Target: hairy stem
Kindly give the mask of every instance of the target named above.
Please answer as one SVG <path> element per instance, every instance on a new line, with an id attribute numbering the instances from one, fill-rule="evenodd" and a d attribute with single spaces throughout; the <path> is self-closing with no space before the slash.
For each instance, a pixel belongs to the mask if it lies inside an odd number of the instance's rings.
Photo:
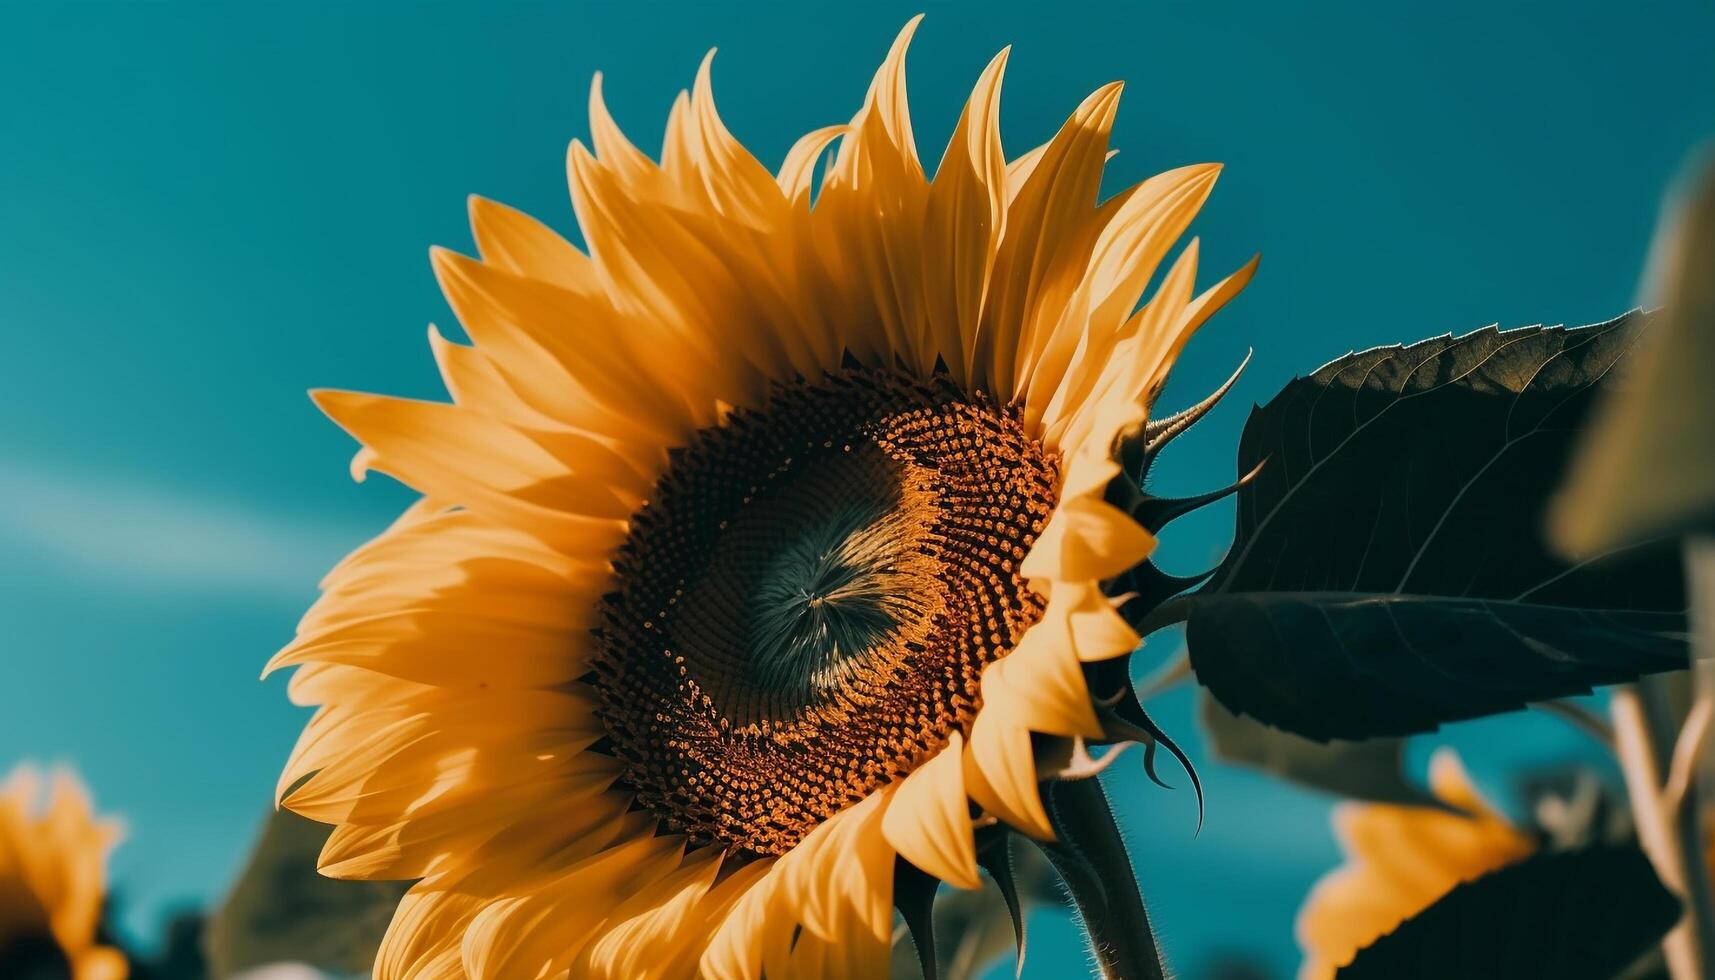
<path id="1" fill-rule="evenodd" d="M 1167 974 L 1127 851 L 1099 779 L 1056 780 L 1045 785 L 1050 817 L 1059 840 L 1043 848 L 1062 876 L 1082 919 L 1103 977 L 1107 980 L 1165 980 Z"/>

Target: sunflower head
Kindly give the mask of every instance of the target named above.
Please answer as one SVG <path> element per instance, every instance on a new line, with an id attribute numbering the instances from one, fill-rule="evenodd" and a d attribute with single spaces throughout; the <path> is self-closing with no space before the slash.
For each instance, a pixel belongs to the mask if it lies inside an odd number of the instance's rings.
<path id="1" fill-rule="evenodd" d="M 105 865 L 108 852 L 120 837 L 116 823 L 95 818 L 87 794 L 72 774 L 63 772 L 53 775 L 44 805 L 44 781 L 36 770 L 20 765 L 0 785 L 0 976 L 32 980 L 125 980 L 128 964 L 118 949 L 100 944 L 97 937 L 105 894 Z"/>
<path id="2" fill-rule="evenodd" d="M 472 345 L 430 336 L 452 403 L 320 391 L 317 403 L 362 443 L 355 472 L 383 471 L 424 493 L 422 502 L 338 567 L 275 667 L 296 665 L 292 696 L 319 705 L 280 781 L 285 805 L 336 826 L 321 859 L 326 874 L 422 879 L 400 907 L 377 965 L 378 975 L 748 976 L 868 975 L 886 966 L 897 864 L 968 889 L 979 885 L 975 827 L 994 824 L 1050 839 L 1032 739 L 1104 737 L 1084 672 L 1139 645 L 1110 592 L 1150 554 L 1154 536 L 1113 501 L 1122 441 L 1137 434 L 1184 340 L 1245 283 L 1252 266 L 1196 294 L 1196 242 L 1182 250 L 1142 305 L 1146 287 L 1212 188 L 1218 167 L 1188 166 L 1098 198 L 1119 86 L 1093 93 L 1048 143 L 1008 161 L 997 130 L 1003 51 L 980 78 L 932 179 L 917 157 L 905 95 L 904 54 L 915 20 L 898 39 L 853 120 L 807 134 L 772 173 L 728 133 L 714 107 L 708 61 L 673 108 L 658 159 L 626 140 L 592 88 L 591 148 L 574 141 L 567 164 L 585 251 L 508 207 L 472 200 L 477 258 L 436 250 L 433 265 Z"/>
<path id="3" fill-rule="evenodd" d="M 1043 602 L 1021 577 L 1021 563 L 1052 512 L 1058 461 L 1024 431 L 1016 411 L 933 376 L 850 365 L 816 381 L 783 385 L 757 410 L 738 410 L 699 435 L 673 460 L 633 524 L 614 564 L 617 589 L 605 599 L 591 683 L 611 746 L 637 799 L 696 844 L 726 845 L 753 854 L 784 854 L 827 818 L 914 771 L 977 715 L 982 668 L 1005 654 L 1041 615 Z"/>

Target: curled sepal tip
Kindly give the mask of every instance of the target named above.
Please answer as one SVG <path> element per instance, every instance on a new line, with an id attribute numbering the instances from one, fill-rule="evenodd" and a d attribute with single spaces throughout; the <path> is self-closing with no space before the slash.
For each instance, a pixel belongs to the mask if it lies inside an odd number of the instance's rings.
<path id="1" fill-rule="evenodd" d="M 1135 691 L 1129 684 L 1112 697 L 1101 699 L 1097 705 L 1097 716 L 1109 740 L 1136 742 L 1146 746 L 1144 762 L 1146 774 L 1158 785 L 1169 788 L 1154 770 L 1154 748 L 1158 745 L 1168 750 L 1187 774 L 1197 799 L 1198 813 L 1196 834 L 1200 832 L 1206 814 L 1206 801 L 1199 777 L 1187 754 L 1148 714 L 1137 699 Z"/>
<path id="2" fill-rule="evenodd" d="M 995 883 L 1006 904 L 1012 925 L 1015 944 L 1015 978 L 1021 978 L 1027 947 L 1027 937 L 1023 906 L 1020 899 L 1011 852 L 1011 834 L 1003 831 L 990 845 L 979 850 L 978 862 Z"/>
<path id="3" fill-rule="evenodd" d="M 1146 423 L 1143 432 L 1144 457 L 1152 459 L 1170 442 L 1212 411 L 1237 382 L 1253 356 L 1255 350 L 1247 350 L 1245 357 L 1226 381 L 1207 397 L 1195 404 L 1172 415 Z"/>
<path id="4" fill-rule="evenodd" d="M 894 885 L 894 903 L 910 935 L 924 980 L 939 980 L 940 975 L 933 916 L 935 897 L 940 881 L 901 858 L 895 862 Z"/>

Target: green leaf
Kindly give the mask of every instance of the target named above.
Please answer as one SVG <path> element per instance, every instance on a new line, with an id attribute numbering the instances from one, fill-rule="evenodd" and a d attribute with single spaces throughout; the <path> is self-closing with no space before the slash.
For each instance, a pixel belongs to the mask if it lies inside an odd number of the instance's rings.
<path id="1" fill-rule="evenodd" d="M 1437 807 L 1441 805 L 1426 789 L 1410 780 L 1403 771 L 1404 740 L 1398 739 L 1316 742 L 1231 713 L 1215 699 L 1204 694 L 1199 700 L 1199 717 L 1216 757 L 1224 761 L 1252 767 L 1317 790 L 1374 802 Z"/>
<path id="2" fill-rule="evenodd" d="M 211 975 L 224 976 L 270 963 L 297 962 L 338 974 L 369 975 L 381 938 L 399 900 L 410 883 L 336 880 L 318 874 L 315 860 L 332 829 L 283 809 L 273 813 L 236 884 L 208 926 L 206 942 Z"/>
<path id="3" fill-rule="evenodd" d="M 1561 980 L 1608 980 L 1646 953 L 1680 918 L 1680 902 L 1660 883 L 1646 856 L 1634 845 L 1597 845 L 1579 850 L 1541 854 L 1457 887 L 1422 912 L 1360 952 L 1351 964 L 1338 971 L 1337 980 L 1480 978 L 1551 977 Z"/>
<path id="4" fill-rule="evenodd" d="M 1208 587 L 1188 600 L 1187 641 L 1197 678 L 1230 710 L 1317 740 L 1407 734 L 1685 665 L 1685 591 L 1680 557 L 1668 541 L 1622 548 L 1574 565 L 1550 550 L 1543 537 L 1543 513 L 1598 389 L 1616 371 L 1648 317 L 1635 313 L 1592 327 L 1484 330 L 1348 355 L 1291 384 L 1268 405 L 1253 411 L 1241 440 L 1239 470 L 1267 461 L 1258 477 L 1239 491 L 1235 544 Z"/>

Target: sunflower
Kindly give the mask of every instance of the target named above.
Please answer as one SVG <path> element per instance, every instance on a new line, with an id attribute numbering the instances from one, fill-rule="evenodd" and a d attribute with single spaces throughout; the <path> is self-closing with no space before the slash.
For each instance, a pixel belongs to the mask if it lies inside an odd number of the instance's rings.
<path id="1" fill-rule="evenodd" d="M 120 835 L 116 824 L 95 818 L 87 793 L 70 773 L 55 774 L 46 807 L 39 807 L 44 787 L 41 775 L 29 767 L 19 766 L 0 785 L 0 976 L 23 979 L 67 977 L 71 980 L 125 980 L 127 961 L 118 949 L 98 944 L 97 934 L 103 906 L 106 857 Z"/>
<path id="2" fill-rule="evenodd" d="M 1425 909 L 1455 887 L 1530 856 L 1539 848 L 1536 837 L 1518 828 L 1479 794 L 1453 750 L 1442 748 L 1431 759 L 1430 790 L 1449 810 L 1407 805 L 1347 803 L 1335 812 L 1335 827 L 1348 862 L 1317 882 L 1299 913 L 1296 932 L 1305 954 L 1299 980 L 1326 980 L 1354 959 L 1357 953 Z"/>
<path id="3" fill-rule="evenodd" d="M 1185 166 L 1097 201 L 1120 85 L 1095 91 L 1047 144 L 1008 162 L 997 131 L 1004 50 L 982 72 L 932 180 L 915 153 L 903 67 L 915 20 L 898 37 L 853 121 L 804 135 L 773 174 L 731 136 L 714 109 L 708 59 L 672 109 L 659 163 L 629 143 L 604 109 L 598 75 L 589 100 L 593 148 L 570 144 L 569 183 L 587 254 L 517 210 L 472 199 L 477 259 L 435 249 L 432 266 L 472 346 L 429 333 L 451 404 L 324 390 L 315 402 L 362 444 L 353 472 L 382 471 L 424 494 L 391 528 L 344 560 L 272 669 L 296 664 L 291 696 L 318 707 L 281 777 L 282 804 L 335 827 L 320 860 L 329 876 L 421 879 L 399 906 L 376 963 L 376 976 L 874 976 L 887 970 L 896 868 L 912 868 L 963 889 L 980 886 L 973 828 L 999 824 L 1046 840 L 1055 833 L 1039 793 L 1032 734 L 1091 739 L 1104 733 L 1083 667 L 1127 655 L 1140 641 L 1102 587 L 1143 562 L 1155 538 L 1106 496 L 1123 438 L 1137 435 L 1182 343 L 1247 281 L 1255 263 L 1197 295 L 1194 240 L 1139 306 L 1151 277 L 1212 189 L 1218 166 Z"/>

